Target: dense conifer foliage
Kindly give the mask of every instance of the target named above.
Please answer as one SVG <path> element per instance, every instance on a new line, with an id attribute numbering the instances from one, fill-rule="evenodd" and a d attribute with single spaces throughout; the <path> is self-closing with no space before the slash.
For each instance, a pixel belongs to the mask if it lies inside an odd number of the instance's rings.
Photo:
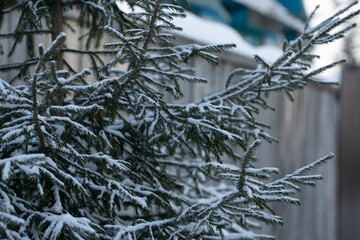
<path id="1" fill-rule="evenodd" d="M 234 45 L 173 45 L 174 32 L 181 30 L 172 23 L 173 18 L 186 16 L 183 8 L 176 2 L 171 3 L 160 0 L 123 0 L 135 10 L 129 13 L 123 12 L 114 0 L 54 0 L 3 0 L 0 4 L 0 22 L 9 14 L 21 13 L 16 28 L 11 32 L 0 34 L 1 43 L 12 41 L 12 49 L 2 49 L 2 59 L 11 56 L 20 44 L 26 44 L 27 50 L 23 59 L 1 65 L 0 70 L 16 72 L 13 78 L 0 79 L 0 237 L 9 239 L 272 239 L 272 236 L 255 234 L 250 230 L 262 222 L 280 224 L 283 220 L 268 207 L 271 202 L 300 203 L 293 195 L 303 185 L 313 185 L 322 177 L 308 172 L 334 156 L 330 154 L 275 181 L 267 179 L 280 172 L 275 167 L 256 168 L 255 153 L 261 142 L 276 140 L 266 132 L 269 126 L 256 120 L 260 110 L 272 109 L 265 97 L 275 91 L 282 91 L 291 98 L 291 92 L 310 84 L 327 84 L 316 80 L 317 74 L 343 61 L 311 71 L 311 59 L 319 57 L 309 52 L 313 46 L 328 43 L 343 37 L 354 25 L 342 27 L 346 21 L 357 15 L 359 11 L 347 13 L 355 3 L 314 27 L 306 26 L 302 35 L 293 41 L 284 43 L 284 53 L 271 65 L 258 56 L 253 57 L 259 66 L 253 70 L 237 69 L 231 73 L 222 91 L 190 104 L 180 104 L 175 101 L 183 96 L 181 83 L 205 84 L 207 80 L 193 76 L 187 67 L 190 57 L 200 57 L 215 65 L 219 65 L 219 59 L 214 53 L 231 49 Z M 75 14 L 79 27 L 85 29 L 86 50 L 68 48 L 64 28 L 68 26 L 65 14 Z M 68 52 L 90 58 L 91 65 L 79 72 L 70 64 Z M 37 35 L 49 36 L 53 42 L 48 46 L 38 45 L 35 40 Z M 113 40 L 100 47 L 100 39 L 109 34 Z M 166 94 L 175 100 L 165 102 Z"/>

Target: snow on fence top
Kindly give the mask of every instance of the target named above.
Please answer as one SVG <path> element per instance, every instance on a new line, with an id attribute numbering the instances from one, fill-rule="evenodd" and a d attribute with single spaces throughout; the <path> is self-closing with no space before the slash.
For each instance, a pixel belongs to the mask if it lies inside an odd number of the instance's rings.
<path id="1" fill-rule="evenodd" d="M 234 0 L 234 1 L 243 5 L 254 11 L 266 16 L 279 22 L 299 32 L 302 32 L 304 28 L 304 24 L 301 20 L 294 16 L 282 5 L 274 0 Z"/>

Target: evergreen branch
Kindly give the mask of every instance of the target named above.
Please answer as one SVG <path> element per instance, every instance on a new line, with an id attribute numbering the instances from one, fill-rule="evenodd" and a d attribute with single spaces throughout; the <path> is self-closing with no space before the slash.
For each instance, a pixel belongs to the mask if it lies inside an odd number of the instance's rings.
<path id="1" fill-rule="evenodd" d="M 255 140 L 249 147 L 245 153 L 244 153 L 242 158 L 241 159 L 242 164 L 241 169 L 241 171 L 239 179 L 237 186 L 238 191 L 241 192 L 243 191 L 243 188 L 245 184 L 245 179 L 246 169 L 251 156 L 253 155 L 256 148 L 260 145 L 261 141 L 259 140 Z"/>
<path id="2" fill-rule="evenodd" d="M 0 66 L 0 71 L 8 71 L 12 70 L 17 69 L 20 67 L 28 67 L 37 64 L 39 60 L 39 58 L 34 58 L 36 59 L 27 60 L 23 62 L 14 63 L 10 64 L 5 64 Z"/>
<path id="3" fill-rule="evenodd" d="M 20 32 L 12 33 L 14 32 L 6 33 L 0 33 L 0 38 L 12 38 L 17 36 L 15 35 L 23 35 L 40 34 L 47 34 L 52 33 L 52 30 L 27 30 L 25 31 Z"/>
<path id="4" fill-rule="evenodd" d="M 17 8 L 23 4 L 23 2 L 20 2 L 18 3 L 13 6 L 6 9 L 3 9 L 1 10 L 2 14 L 5 14 L 17 9 Z"/>
<path id="5" fill-rule="evenodd" d="M 38 110 L 37 93 L 37 82 L 38 74 L 44 62 L 45 61 L 49 58 L 51 53 L 60 45 L 65 41 L 66 35 L 65 33 L 61 33 L 56 39 L 48 48 L 43 54 L 41 54 L 43 50 L 40 49 L 40 57 L 38 62 L 35 68 L 34 74 L 32 80 L 31 90 L 33 105 L 33 113 L 35 128 L 37 132 L 37 134 L 39 138 L 41 148 L 44 153 L 47 153 L 47 149 L 45 143 L 44 138 L 41 127 L 39 121 L 38 113 L 39 109 Z"/>
<path id="6" fill-rule="evenodd" d="M 320 6 L 321 5 L 317 5 L 314 9 L 310 14 L 306 21 L 304 28 L 304 32 L 305 31 L 309 28 L 309 25 L 311 21 L 315 15 Z M 286 49 L 286 48 L 287 47 L 283 48 Z"/>
<path id="7" fill-rule="evenodd" d="M 316 168 L 320 165 L 323 164 L 330 159 L 334 158 L 335 155 L 331 153 L 324 157 L 305 166 L 301 168 L 290 174 L 288 174 L 284 177 L 271 183 L 267 184 L 269 186 L 288 185 L 292 186 L 299 191 L 299 187 L 292 185 L 290 185 L 291 182 L 298 183 L 308 184 L 313 185 L 309 182 L 305 181 L 313 178 L 313 176 L 312 175 L 308 176 L 302 176 L 305 173 L 311 170 Z M 303 180 L 300 178 L 296 178 L 301 175 L 303 179 Z M 318 177 L 315 178 L 318 179 Z"/>
<path id="8" fill-rule="evenodd" d="M 155 26 L 156 21 L 158 17 L 159 9 L 160 11 L 160 6 L 162 2 L 162 0 L 156 0 L 156 2 L 151 16 L 151 20 L 149 26 L 148 34 L 146 39 L 145 39 L 142 49 L 145 53 L 147 49 L 151 39 L 153 35 L 153 33 Z M 141 66 L 143 65 L 144 59 L 142 56 L 137 63 L 137 64 L 134 70 L 132 70 L 132 72 L 128 79 L 121 85 L 125 88 L 137 75 L 140 70 Z"/>
<path id="9" fill-rule="evenodd" d="M 103 50 L 82 50 L 66 48 L 62 48 L 61 51 L 66 52 L 76 53 L 81 54 L 91 54 L 89 55 L 94 54 L 112 54 L 116 53 L 116 51 L 108 50 L 109 51 Z"/>

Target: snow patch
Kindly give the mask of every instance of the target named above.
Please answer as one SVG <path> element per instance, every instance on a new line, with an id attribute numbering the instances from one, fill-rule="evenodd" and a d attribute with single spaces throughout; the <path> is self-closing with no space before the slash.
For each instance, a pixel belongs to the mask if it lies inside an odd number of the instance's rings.
<path id="1" fill-rule="evenodd" d="M 254 11 L 264 15 L 273 19 L 299 32 L 302 32 L 304 28 L 304 24 L 301 20 L 294 16 L 282 5 L 274 0 L 234 0 L 236 2 L 245 6 Z"/>

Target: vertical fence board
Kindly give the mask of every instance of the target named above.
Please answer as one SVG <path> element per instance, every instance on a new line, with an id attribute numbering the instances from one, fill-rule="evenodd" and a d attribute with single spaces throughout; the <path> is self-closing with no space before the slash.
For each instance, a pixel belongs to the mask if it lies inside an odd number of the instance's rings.
<path id="1" fill-rule="evenodd" d="M 360 235 L 360 173 L 359 175 L 360 169 L 360 67 L 346 67 L 343 74 L 341 93 L 341 116 L 339 138 L 339 151 L 338 174 L 339 178 L 338 185 L 338 223 L 338 239 L 347 240 L 358 239 Z"/>

